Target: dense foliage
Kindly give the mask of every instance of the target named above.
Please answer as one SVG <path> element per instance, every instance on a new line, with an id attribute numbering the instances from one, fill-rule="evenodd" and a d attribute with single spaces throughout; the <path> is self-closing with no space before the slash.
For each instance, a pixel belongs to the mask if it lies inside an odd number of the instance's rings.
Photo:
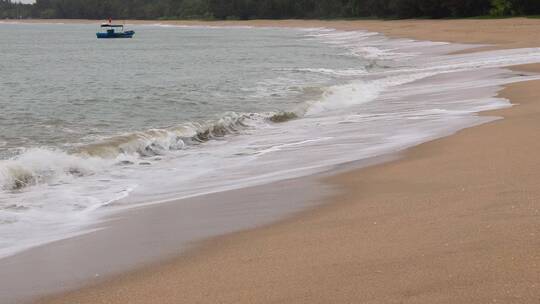
<path id="1" fill-rule="evenodd" d="M 416 17 L 437 18 L 480 16 L 482 15 L 505 16 L 531 14 L 540 14 L 540 0 L 39 0 L 33 5 L 18 4 L 5 0 L 0 0 L 0 18 L 74 18 L 103 19 L 109 17 L 117 19 L 178 19 L 193 18 L 216 19 L 243 19 L 266 18 L 274 19 L 287 18 L 354 18 L 363 17 L 408 18 Z"/>
<path id="2" fill-rule="evenodd" d="M 31 12 L 32 10 L 32 5 L 27 5 L 15 3 L 10 2 L 10 0 L 0 0 L 0 19 L 11 18 L 24 18 L 32 16 Z"/>

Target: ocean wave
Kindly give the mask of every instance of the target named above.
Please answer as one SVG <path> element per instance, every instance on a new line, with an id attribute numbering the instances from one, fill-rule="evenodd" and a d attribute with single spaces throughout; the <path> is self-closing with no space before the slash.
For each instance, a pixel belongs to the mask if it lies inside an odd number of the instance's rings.
<path id="1" fill-rule="evenodd" d="M 294 119 L 299 118 L 299 117 L 298 113 L 294 112 L 289 112 L 285 111 L 283 112 L 275 113 L 275 114 L 269 117 L 269 120 L 276 123 L 286 122 Z"/>
<path id="2" fill-rule="evenodd" d="M 239 133 L 243 130 L 267 123 L 281 123 L 300 117 L 295 112 L 241 113 L 229 112 L 214 120 L 203 122 L 192 122 L 166 129 L 153 129 L 125 134 L 103 139 L 94 143 L 82 145 L 69 152 L 54 148 L 39 148 L 21 149 L 17 156 L 7 160 L 0 160 L 0 189 L 9 190 L 18 190 L 38 184 L 52 184 L 68 182 L 74 178 L 91 175 L 100 172 L 113 165 L 150 164 L 145 159 L 167 154 L 172 151 L 182 150 L 189 146 L 199 145 L 208 141 Z"/>
<path id="3" fill-rule="evenodd" d="M 68 153 L 57 149 L 37 148 L 26 149 L 19 155 L 12 159 L 0 161 L 0 188 L 7 190 L 18 190 L 26 187 L 43 183 L 53 184 L 64 183 L 73 178 L 91 174 L 103 169 L 110 163 L 101 158 L 91 157 L 87 157 Z"/>

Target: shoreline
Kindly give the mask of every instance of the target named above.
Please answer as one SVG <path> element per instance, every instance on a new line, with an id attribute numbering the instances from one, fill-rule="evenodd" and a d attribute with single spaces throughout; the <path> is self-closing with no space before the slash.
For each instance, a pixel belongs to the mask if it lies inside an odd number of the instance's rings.
<path id="1" fill-rule="evenodd" d="M 330 186 L 320 184 L 312 175 L 305 178 L 296 178 L 258 186 L 209 194 L 162 203 L 135 207 L 107 216 L 88 228 L 89 232 L 43 245 L 0 259 L 0 268 L 4 276 L 0 276 L 0 303 L 30 302 L 51 294 L 56 294 L 103 282 L 122 273 L 130 272 L 141 267 L 149 267 L 198 248 L 197 240 L 213 239 L 223 235 L 269 224 L 320 204 L 322 199 L 335 191 Z M 276 204 L 273 199 L 278 188 L 283 198 L 282 204 Z M 35 272 L 35 267 L 39 267 L 39 272 Z M 299 190 L 309 189 L 308 193 Z M 232 200 L 236 204 L 228 204 Z"/>
<path id="2" fill-rule="evenodd" d="M 340 187 L 345 187 L 344 193 L 336 197 L 329 200 L 326 204 L 304 212 L 289 219 L 284 220 L 266 227 L 240 232 L 227 236 L 215 238 L 204 242 L 199 248 L 194 250 L 190 253 L 174 259 L 170 262 L 165 262 L 164 265 L 152 266 L 147 269 L 132 272 L 106 281 L 106 283 L 99 283 L 94 287 L 84 288 L 78 291 L 68 293 L 59 297 L 55 297 L 51 298 L 51 303 L 62 303 L 76 301 L 85 301 L 94 303 L 109 302 L 110 299 L 116 298 L 119 303 L 126 302 L 136 302 L 136 300 L 144 302 L 144 297 L 152 295 L 152 290 L 148 290 L 151 278 L 157 275 L 162 283 L 157 289 L 165 290 L 170 292 L 171 283 L 161 279 L 161 278 L 170 276 L 171 272 L 178 271 L 170 279 L 175 279 L 179 280 L 179 276 L 185 276 L 184 270 L 200 267 L 203 267 L 207 272 L 210 271 L 206 265 L 210 258 L 210 263 L 223 261 L 224 256 L 216 253 L 216 251 L 229 250 L 235 250 L 236 246 L 245 246 L 240 253 L 251 246 L 245 244 L 251 242 L 260 245 L 262 249 L 257 253 L 251 253 L 264 260 L 265 254 L 270 254 L 269 260 L 273 257 L 274 246 L 267 246 L 261 243 L 262 238 L 270 238 L 271 241 L 275 239 L 273 235 L 277 230 L 284 239 L 288 235 L 295 234 L 299 227 L 307 222 L 311 222 L 315 220 L 327 223 L 329 215 L 340 213 L 342 217 L 336 217 L 331 223 L 335 225 L 341 225 L 345 222 L 353 220 L 352 218 L 347 219 L 347 214 L 343 214 L 342 207 L 345 208 L 352 204 L 359 204 L 355 201 L 361 198 L 366 199 L 367 193 L 372 193 L 375 199 L 379 196 L 384 196 L 384 192 L 390 189 L 399 188 L 399 186 L 391 182 L 388 187 L 382 187 L 377 190 L 371 190 L 364 193 L 359 193 L 356 182 L 366 183 L 365 179 L 374 179 L 371 175 L 380 176 L 386 182 L 384 173 L 378 173 L 390 169 L 396 166 L 406 165 L 411 162 L 420 161 L 425 158 L 436 157 L 425 151 L 435 149 L 438 153 L 441 147 L 431 147 L 434 146 L 442 146 L 446 149 L 449 144 L 443 142 L 448 139 L 451 142 L 450 138 L 462 136 L 470 130 L 474 130 L 488 126 L 499 124 L 500 120 L 472 128 L 461 130 L 458 134 L 428 142 L 407 150 L 403 154 L 405 155 L 402 159 L 384 164 L 358 170 L 353 170 L 346 173 L 341 173 L 328 179 L 324 179 L 328 184 Z M 233 295 L 229 298 L 230 302 L 239 301 L 257 302 L 256 299 L 263 303 L 265 299 L 271 299 L 277 301 L 283 301 L 282 293 L 275 290 L 269 294 L 267 289 L 254 283 L 248 290 L 244 289 L 242 293 L 237 294 L 237 296 L 246 296 L 239 298 Z M 222 299 L 217 291 L 221 288 L 222 292 L 235 287 L 230 284 L 212 285 L 215 289 L 208 293 L 215 297 L 212 299 L 201 294 L 202 290 L 194 289 L 189 289 L 195 285 L 204 288 L 196 283 L 193 283 L 189 286 L 180 286 L 183 288 L 187 288 L 193 293 L 187 292 L 196 296 L 198 292 L 201 297 L 196 297 L 186 302 L 191 302 L 202 299 L 212 302 Z M 297 302 L 315 301 L 316 297 L 310 298 L 305 292 L 303 297 L 298 292 L 307 290 L 302 286 L 292 287 L 288 289 L 279 282 L 279 277 L 271 276 L 275 280 L 270 282 L 285 288 L 279 291 L 284 290 L 288 300 Z M 275 247 L 283 251 L 281 256 L 285 261 L 294 262 L 292 265 L 305 262 L 289 257 L 290 253 L 286 253 L 284 248 L 295 248 L 304 253 L 303 256 L 307 257 L 310 253 L 305 251 L 307 246 L 313 249 L 311 242 L 307 242 L 303 248 L 297 248 L 293 246 Z M 258 266 L 251 263 L 246 263 L 242 262 L 243 257 L 236 250 L 235 253 L 224 257 L 236 260 L 236 266 L 248 268 L 255 272 L 261 271 Z M 515 93 L 511 93 L 509 97 L 505 95 L 508 90 L 513 91 L 515 87 L 519 88 L 518 91 L 526 87 L 535 85 L 530 82 L 525 85 L 519 83 L 510 85 L 502 92 L 503 96 L 508 97 L 515 103 L 514 99 L 519 100 L 519 96 L 515 97 Z M 490 115 L 494 114 L 502 116 L 506 118 L 509 114 L 505 111 L 512 112 L 515 108 L 486 112 L 481 115 Z M 201 279 L 199 283 L 212 278 L 191 270 L 190 274 L 196 278 Z M 232 277 L 237 270 L 231 269 L 230 262 L 216 264 L 230 269 L 226 272 Z M 328 301 L 338 299 L 346 303 L 348 299 L 340 299 L 338 294 L 334 293 L 332 297 L 322 298 Z M 126 294 L 122 293 L 123 298 L 118 298 L 118 288 L 131 290 Z M 529 71 L 539 72 L 538 66 L 526 66 Z M 514 47 L 522 44 L 514 43 L 508 43 L 501 47 Z M 245 273 L 242 278 L 258 278 L 258 276 Z M 339 277 L 339 273 L 334 273 L 336 281 L 343 283 L 343 278 Z M 295 274 L 289 274 L 286 268 L 281 270 L 281 274 L 286 276 L 288 275 L 295 276 Z M 274 269 L 277 265 L 272 265 L 264 264 L 263 266 L 268 270 Z M 373 225 L 380 225 L 389 219 L 388 218 L 381 221 L 373 222 Z M 369 216 L 363 214 L 361 217 L 371 222 Z M 317 295 L 317 290 L 311 287 L 309 291 Z M 252 291 L 264 296 L 261 298 L 253 295 Z M 168 299 L 172 301 L 174 298 L 160 298 L 164 303 Z M 370 226 L 365 227 L 366 231 L 370 231 L 374 229 Z M 383 233 L 382 236 L 392 239 L 392 236 Z M 371 209 L 383 208 L 372 204 Z M 333 248 L 314 248 L 327 251 Z M 179 291 L 174 291 L 178 297 L 183 294 Z M 189 280 L 183 277 L 181 281 L 185 283 Z M 300 269 L 307 272 L 312 274 L 312 270 Z M 378 270 L 374 273 L 384 273 L 384 270 Z M 378 31 L 392 37 L 392 34 L 388 34 L 383 31 Z M 397 217 L 392 220 L 407 220 Z M 370 215 L 375 216 L 381 215 L 376 212 Z M 390 259 L 398 259 L 398 257 L 392 255 Z M 310 266 L 316 268 L 318 265 L 312 263 Z M 376 258 L 376 255 L 369 255 L 371 259 Z M 326 255 L 330 255 L 334 252 L 326 252 Z M 163 292 L 161 296 L 164 297 L 167 292 Z M 292 280 L 296 283 L 301 282 L 298 280 Z M 319 227 L 314 225 L 312 228 L 316 229 Z M 363 243 L 355 244 L 361 247 Z M 264 276 L 264 273 L 259 273 L 260 276 Z M 388 200 L 395 199 L 391 196 Z M 48 303 L 48 297 L 44 301 Z M 372 237 L 367 236 L 369 241 Z M 153 293 L 154 297 L 159 294 Z M 325 247 L 332 247 L 325 244 Z M 370 265 L 363 265 L 369 268 Z M 391 280 L 386 283 L 393 283 Z M 153 298 L 146 298 L 147 301 Z M 306 235 L 310 233 L 304 231 Z M 280 242 L 284 240 L 274 240 Z M 233 282 L 237 280 L 233 277 Z M 339 289 L 339 285 L 334 286 Z M 144 296 L 140 299 L 136 297 Z M 369 201 L 373 198 L 367 198 Z M 335 236 L 341 234 L 332 234 Z M 324 256 L 331 259 L 332 257 Z M 250 258 L 246 258 L 251 262 Z M 180 268 L 182 272 L 178 272 Z M 249 281 L 245 283 L 249 285 Z M 348 261 L 352 263 L 355 261 Z M 348 270 L 344 268 L 341 270 Z"/>
<path id="3" fill-rule="evenodd" d="M 215 20 L 211 21 L 189 20 L 118 20 L 128 24 L 139 25 L 161 24 L 166 25 L 193 26 L 243 26 L 266 27 L 309 28 L 326 27 L 341 30 L 361 30 L 377 32 L 392 38 L 404 38 L 455 43 L 489 45 L 486 49 L 495 49 L 538 47 L 540 39 L 540 31 L 535 30 L 540 24 L 540 19 L 534 19 L 523 17 L 512 17 L 514 18 L 492 19 L 415 19 L 391 20 L 301 20 L 294 19 L 284 20 L 237 20 L 225 21 Z M 98 25 L 105 20 L 73 19 L 25 19 L 21 20 L 0 20 L 5 23 L 49 23 L 94 24 Z"/>
<path id="4" fill-rule="evenodd" d="M 372 303 L 392 303 L 397 301 L 429 303 L 475 303 L 520 301 L 531 302 L 540 298 L 537 275 L 540 270 L 540 257 L 535 253 L 539 245 L 519 246 L 534 241 L 540 211 L 534 208 L 526 221 L 534 230 L 519 226 L 520 238 L 506 238 L 516 232 L 512 222 L 506 222 L 502 216 L 506 212 L 515 219 L 524 216 L 529 202 L 502 202 L 494 196 L 509 191 L 505 188 L 490 194 L 476 184 L 455 188 L 461 181 L 439 173 L 435 180 L 425 175 L 420 185 L 408 181 L 408 168 L 417 168 L 434 158 L 441 160 L 449 170 L 454 165 L 444 159 L 449 150 L 496 129 L 504 129 L 526 111 L 529 99 L 540 95 L 530 88 L 540 84 L 537 80 L 507 86 L 500 94 L 520 103 L 512 108 L 485 112 L 481 115 L 499 115 L 506 118 L 463 130 L 453 135 L 428 142 L 406 150 L 399 159 L 365 168 L 354 169 L 323 179 L 326 184 L 345 189 L 324 203 L 269 225 L 207 239 L 178 257 L 119 275 L 85 288 L 41 299 L 35 303 L 147 303 L 152 300 L 161 303 L 176 303 L 179 298 L 186 303 L 201 302 L 239 303 L 293 302 L 297 303 L 330 302 L 349 303 L 356 300 Z M 419 201 L 405 195 L 406 201 L 418 203 L 411 211 L 405 202 L 396 207 L 390 206 L 402 193 L 421 192 L 424 184 L 438 184 L 440 178 L 452 185 L 448 192 L 439 185 L 431 188 L 459 201 L 458 206 L 444 206 L 427 193 L 418 193 Z M 485 202 L 479 206 L 468 206 L 465 197 L 480 190 L 496 202 Z M 465 231 L 445 230 L 457 221 L 466 221 Z M 433 212 L 443 215 L 450 210 L 454 217 L 437 224 L 441 217 L 431 218 Z M 501 246 L 504 250 L 493 255 L 491 242 L 508 243 Z M 456 173 L 469 176 L 467 164 L 462 164 Z M 488 214 L 474 214 L 478 207 L 496 217 L 492 223 Z M 489 148 L 477 146 L 472 159 Z M 475 240 L 475 234 L 490 235 L 489 239 Z M 363 214 L 349 213 L 352 207 L 360 207 Z M 427 247 L 425 252 L 411 244 L 417 242 Z M 436 253 L 428 250 L 433 242 L 437 243 Z M 423 174 L 431 175 L 431 168 L 423 167 Z M 528 69 L 540 70 L 540 65 L 528 65 Z M 540 118 L 540 105 L 535 105 L 536 115 Z M 415 226 L 412 236 L 406 222 Z M 478 224 L 466 217 L 480 217 Z M 388 180 L 388 173 L 396 173 L 392 179 Z M 503 146 L 496 152 L 506 154 Z M 399 189 L 388 193 L 383 192 L 393 188 Z M 481 257 L 488 259 L 478 265 Z M 429 232 L 427 225 L 438 233 Z M 462 158 L 454 153 L 451 158 Z M 540 197 L 540 191 L 536 191 L 535 197 Z M 404 190 L 412 185 L 415 189 Z M 444 234 L 446 238 L 436 239 Z M 540 160 L 534 164 L 540 166 Z"/>

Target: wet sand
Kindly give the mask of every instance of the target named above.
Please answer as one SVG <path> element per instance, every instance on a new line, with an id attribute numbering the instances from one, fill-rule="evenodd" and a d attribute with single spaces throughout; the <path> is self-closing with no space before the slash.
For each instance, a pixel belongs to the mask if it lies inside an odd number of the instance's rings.
<path id="1" fill-rule="evenodd" d="M 540 190 L 538 183 L 540 176 L 540 80 L 509 85 L 500 95 L 509 99 L 517 106 L 483 114 L 501 116 L 505 119 L 462 131 L 452 136 L 426 143 L 406 151 L 399 160 L 325 178 L 325 183 L 343 190 L 323 205 L 272 225 L 208 240 L 186 254 L 143 269 L 124 274 L 83 289 L 44 299 L 40 303 L 360 303 L 537 303 L 540 299 Z M 406 21 L 385 22 L 373 21 L 334 22 L 296 21 L 273 22 L 257 21 L 242 24 L 263 25 L 348 27 L 382 32 L 392 36 L 455 42 L 497 43 L 499 47 L 539 46 L 540 20 L 505 19 L 499 20 Z M 540 64 L 519 68 L 540 72 Z"/>

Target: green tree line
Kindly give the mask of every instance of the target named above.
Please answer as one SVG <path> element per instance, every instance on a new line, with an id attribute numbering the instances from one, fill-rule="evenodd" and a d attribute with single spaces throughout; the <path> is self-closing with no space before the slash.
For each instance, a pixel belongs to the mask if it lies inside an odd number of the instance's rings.
<path id="1" fill-rule="evenodd" d="M 540 0 L 38 0 L 33 5 L 16 3 L 9 0 L 0 0 L 0 18 L 67 18 L 102 19 L 110 17 L 117 19 L 187 19 L 191 18 L 214 19 L 254 19 L 258 18 L 271 19 L 296 18 L 355 18 L 366 17 L 389 18 L 454 18 L 491 15 L 496 16 L 511 16 L 540 14 Z"/>

